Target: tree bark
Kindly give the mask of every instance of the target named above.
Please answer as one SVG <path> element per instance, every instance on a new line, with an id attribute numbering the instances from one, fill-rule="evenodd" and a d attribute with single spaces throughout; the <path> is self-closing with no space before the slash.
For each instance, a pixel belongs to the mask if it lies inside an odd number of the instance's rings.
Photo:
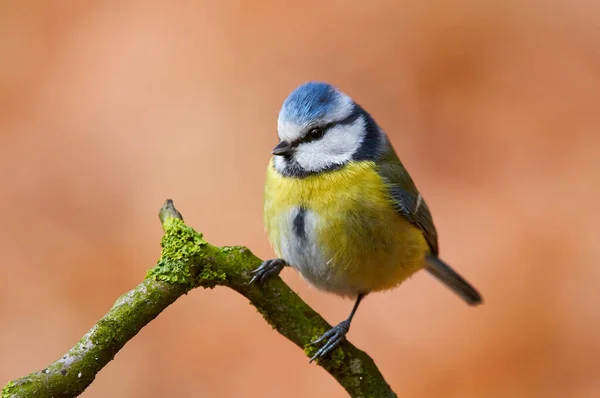
<path id="1" fill-rule="evenodd" d="M 112 360 L 118 351 L 145 326 L 182 295 L 197 287 L 212 288 L 217 285 L 228 287 L 245 296 L 271 326 L 303 350 L 309 358 L 317 349 L 309 343 L 331 327 L 324 319 L 303 301 L 277 276 L 260 285 L 248 284 L 251 277 L 250 272 L 260 265 L 261 261 L 245 247 L 216 247 L 206 242 L 200 234 L 184 223 L 181 215 L 175 208 L 171 200 L 167 200 L 158 214 L 165 232 L 162 240 L 162 255 L 156 266 L 149 270 L 144 281 L 134 289 L 120 297 L 106 315 L 101 319 L 63 356 L 44 369 L 8 383 L 2 390 L 2 398 L 17 397 L 75 397 L 82 393 L 93 381 L 97 373 Z M 327 358 L 317 360 L 317 364 L 334 377 L 352 397 L 396 397 L 371 358 L 345 340 Z"/>

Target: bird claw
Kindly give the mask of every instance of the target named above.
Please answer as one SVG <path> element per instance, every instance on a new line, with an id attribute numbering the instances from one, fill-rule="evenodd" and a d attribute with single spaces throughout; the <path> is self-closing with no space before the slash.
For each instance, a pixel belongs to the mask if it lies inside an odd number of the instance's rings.
<path id="1" fill-rule="evenodd" d="M 281 271 L 287 264 L 283 259 L 280 258 L 276 259 L 272 259 L 264 261 L 260 266 L 250 273 L 254 275 L 248 283 L 249 285 L 257 281 L 260 283 L 264 282 L 268 278 L 279 274 Z"/>
<path id="2" fill-rule="evenodd" d="M 310 343 L 312 345 L 320 343 L 321 341 L 328 340 L 311 358 L 309 362 L 310 363 L 316 359 L 325 357 L 328 354 L 341 343 L 342 343 L 346 336 L 349 330 L 350 322 L 347 320 L 341 322 L 337 325 L 330 329 L 321 336 L 315 340 Z"/>

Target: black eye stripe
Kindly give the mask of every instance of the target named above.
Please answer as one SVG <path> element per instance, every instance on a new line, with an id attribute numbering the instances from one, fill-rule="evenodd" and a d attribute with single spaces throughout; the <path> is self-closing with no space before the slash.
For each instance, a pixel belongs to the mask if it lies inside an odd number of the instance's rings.
<path id="1" fill-rule="evenodd" d="M 308 129 L 308 130 L 302 138 L 293 144 L 297 145 L 302 142 L 309 142 L 318 139 L 322 138 L 331 128 L 338 126 L 348 125 L 354 123 L 361 115 L 358 107 L 355 107 L 354 111 L 347 117 L 341 120 L 331 122 L 324 125 L 312 127 Z M 317 138 L 311 138 L 311 132 L 316 129 L 322 130 L 321 136 Z"/>
<path id="2" fill-rule="evenodd" d="M 353 123 L 362 115 L 361 108 L 355 104 L 353 111 L 345 118 L 341 120 L 330 122 L 323 125 L 313 126 L 307 129 L 305 133 L 301 138 L 296 140 L 291 143 L 293 147 L 295 147 L 302 143 L 308 142 L 316 140 L 315 138 L 310 138 L 310 134 L 312 130 L 317 129 L 322 129 L 323 135 L 316 139 L 320 139 L 332 128 L 338 126 L 348 125 Z"/>

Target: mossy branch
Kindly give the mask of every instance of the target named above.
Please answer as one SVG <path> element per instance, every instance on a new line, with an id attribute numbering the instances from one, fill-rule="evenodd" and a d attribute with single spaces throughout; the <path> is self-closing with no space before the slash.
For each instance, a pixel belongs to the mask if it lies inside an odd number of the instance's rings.
<path id="1" fill-rule="evenodd" d="M 75 397 L 82 393 L 93 381 L 97 373 L 114 358 L 117 352 L 145 326 L 178 298 L 196 287 L 212 288 L 217 285 L 229 287 L 246 297 L 271 326 L 302 349 L 309 358 L 317 349 L 308 343 L 330 328 L 329 324 L 303 301 L 277 276 L 260 285 L 249 285 L 250 272 L 260 265 L 261 261 L 244 247 L 216 247 L 206 242 L 200 234 L 184 223 L 180 213 L 174 208 L 172 200 L 167 200 L 161 209 L 159 215 L 165 233 L 162 239 L 162 254 L 156 266 L 149 270 L 144 281 L 134 289 L 119 298 L 107 314 L 86 333 L 81 340 L 62 357 L 44 369 L 9 383 L 2 389 L 2 398 L 17 397 Z M 352 397 L 396 397 L 371 358 L 367 354 L 345 341 L 329 358 L 318 360 L 318 364 L 334 377 Z"/>

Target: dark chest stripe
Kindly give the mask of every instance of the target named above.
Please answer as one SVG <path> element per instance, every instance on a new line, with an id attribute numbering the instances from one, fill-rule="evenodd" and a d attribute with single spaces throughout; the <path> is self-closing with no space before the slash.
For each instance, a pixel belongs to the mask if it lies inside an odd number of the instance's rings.
<path id="1" fill-rule="evenodd" d="M 298 211 L 293 221 L 293 230 L 295 237 L 301 241 L 301 242 L 305 242 L 307 237 L 306 234 L 305 226 L 306 208 L 302 206 L 298 208 Z"/>

